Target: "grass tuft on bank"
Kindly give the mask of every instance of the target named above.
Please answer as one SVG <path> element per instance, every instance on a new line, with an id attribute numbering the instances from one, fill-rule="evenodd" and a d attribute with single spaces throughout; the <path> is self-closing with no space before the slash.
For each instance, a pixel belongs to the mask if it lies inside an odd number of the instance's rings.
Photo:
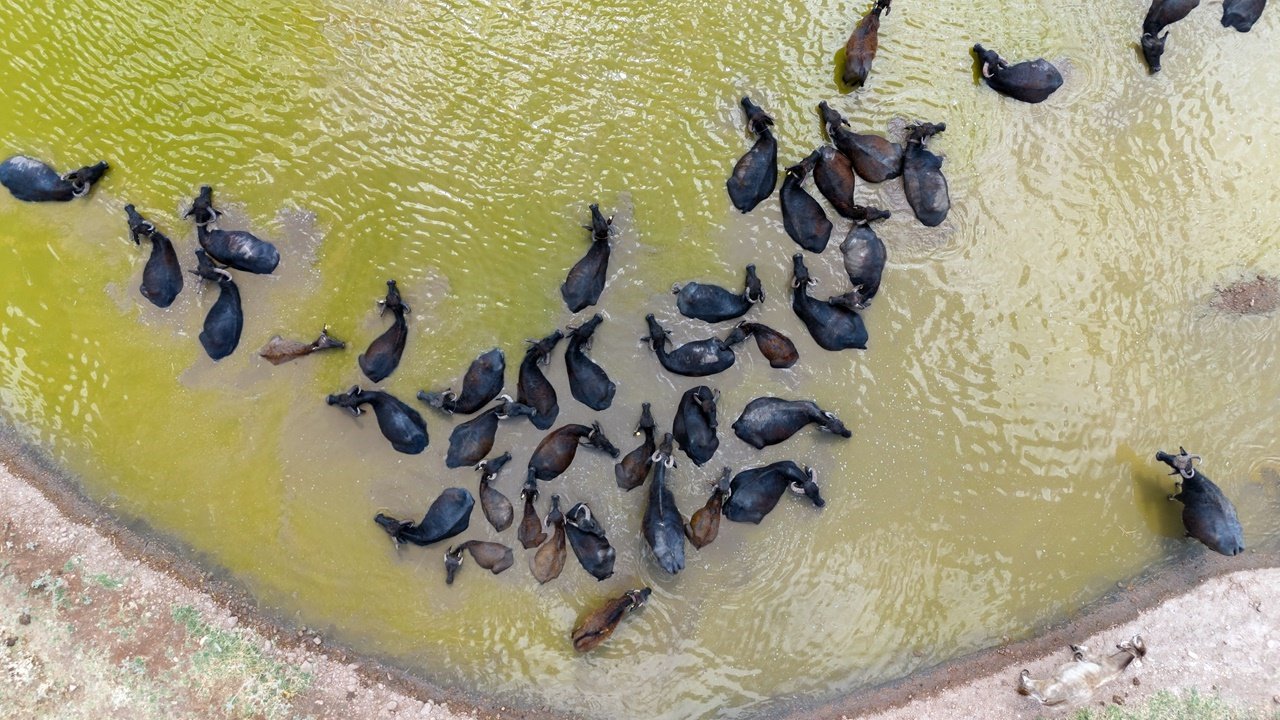
<path id="1" fill-rule="evenodd" d="M 1109 705 L 1104 709 L 1082 709 L 1072 716 L 1072 720 L 1280 720 L 1280 709 L 1270 713 L 1242 709 L 1234 706 L 1215 695 L 1205 696 L 1192 689 L 1182 694 L 1162 691 L 1153 696 L 1145 703 L 1134 706 Z"/>

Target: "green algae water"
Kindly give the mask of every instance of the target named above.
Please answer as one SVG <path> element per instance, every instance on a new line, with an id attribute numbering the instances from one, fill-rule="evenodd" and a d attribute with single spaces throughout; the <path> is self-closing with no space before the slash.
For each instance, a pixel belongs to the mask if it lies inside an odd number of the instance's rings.
<path id="1" fill-rule="evenodd" d="M 104 158 L 113 168 L 85 202 L 33 206 L 0 194 L 0 418 L 64 463 L 110 511 L 174 538 L 243 583 L 266 609 L 445 685 L 591 718 L 752 717 L 885 681 L 1064 617 L 1126 577 L 1191 552 L 1153 451 L 1185 445 L 1236 503 L 1250 547 L 1277 541 L 1277 317 L 1220 315 L 1208 307 L 1216 285 L 1280 271 L 1275 229 L 1280 217 L 1280 97 L 1271 90 L 1277 15 L 1271 11 L 1245 36 L 1219 27 L 1217 6 L 1203 6 L 1175 27 L 1160 75 L 1148 76 L 1135 45 L 1146 4 L 899 2 L 883 21 L 880 53 L 866 89 L 843 96 L 833 84 L 833 56 L 869 3 L 445 2 L 85 0 L 76 4 L 17 0 L 0 7 L 0 154 L 33 154 L 64 170 Z M 559 424 L 597 420 L 625 454 L 643 401 L 667 429 L 681 392 L 703 382 L 721 391 L 721 451 L 701 469 L 680 454 L 670 483 L 686 516 L 702 505 L 722 465 L 741 468 L 789 458 L 814 467 L 828 503 L 821 511 L 788 498 L 759 526 L 730 524 L 673 579 L 655 568 L 639 530 L 646 492 L 618 490 L 609 458 L 587 451 L 543 495 L 591 503 L 618 552 L 615 576 L 599 584 L 570 559 L 560 579 L 538 587 L 512 530 L 496 534 L 477 511 L 463 536 L 516 545 L 516 566 L 496 577 L 467 562 L 453 587 L 444 585 L 443 546 L 395 548 L 371 519 L 376 512 L 416 518 L 445 486 L 476 488 L 476 473 L 443 466 L 452 419 L 424 408 L 432 443 L 422 456 L 395 454 L 372 420 L 325 406 L 324 396 L 365 382 L 354 359 L 388 324 L 374 304 L 394 277 L 412 310 L 406 354 L 384 388 L 413 404 L 416 390 L 456 387 L 471 358 L 494 346 L 506 350 L 510 391 L 526 340 L 604 312 L 592 353 L 620 386 L 612 408 L 593 414 L 569 396 L 560 346 L 547 372 L 560 393 Z M 877 229 L 891 253 L 881 292 L 867 313 L 869 351 L 823 352 L 789 310 L 790 255 L 775 196 L 745 217 L 730 207 L 723 180 L 750 144 L 736 100 L 747 93 L 775 117 L 783 167 L 823 142 L 815 106 L 826 99 L 858 128 L 882 132 L 905 121 L 946 121 L 932 148 L 944 156 L 954 208 L 941 228 L 914 222 L 898 182 L 859 186 L 858 199 L 894 211 Z M 185 267 L 193 267 L 194 228 L 179 216 L 204 183 L 213 185 L 226 229 L 246 228 L 278 244 L 284 260 L 274 276 L 237 275 L 247 316 L 240 349 L 213 364 L 195 339 L 216 291 L 190 276 L 175 305 L 159 311 L 137 293 L 147 250 L 129 243 L 122 206 L 132 202 L 174 240 Z M 671 283 L 695 279 L 737 287 L 746 263 L 756 262 L 769 298 L 752 317 L 792 336 L 802 357 L 792 370 L 772 370 L 749 342 L 730 371 L 701 381 L 668 375 L 638 340 L 651 311 L 683 342 L 724 330 L 677 318 Z M 855 431 L 848 442 L 809 431 L 760 452 L 734 439 L 728 426 L 752 397 L 814 398 Z M 980 41 L 1013 61 L 1045 56 L 1064 70 L 1065 87 L 1041 106 L 1020 105 L 976 84 L 969 48 Z M 601 305 L 571 317 L 557 293 L 566 271 L 587 249 L 588 202 L 615 216 L 614 255 Z M 568 639 L 575 621 L 606 598 L 648 584 L 654 596 L 594 654 L 576 656 Z M 310 341 L 326 323 L 350 348 L 273 367 L 255 353 L 274 333 Z M 501 425 L 495 450 L 516 456 L 495 486 L 517 502 L 525 461 L 541 435 L 523 421 Z M 822 297 L 847 290 L 836 248 L 807 259 Z"/>

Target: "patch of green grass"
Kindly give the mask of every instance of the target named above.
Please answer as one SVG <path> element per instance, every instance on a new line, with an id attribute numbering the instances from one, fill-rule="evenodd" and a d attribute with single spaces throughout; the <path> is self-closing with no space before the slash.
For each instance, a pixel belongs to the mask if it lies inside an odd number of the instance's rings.
<path id="1" fill-rule="evenodd" d="M 123 581 L 112 577 L 106 574 L 96 574 L 89 577 L 90 580 L 107 589 L 113 590 L 118 589 L 124 585 Z"/>
<path id="2" fill-rule="evenodd" d="M 1229 704 L 1217 696 L 1202 696 L 1193 689 L 1181 695 L 1162 691 L 1151 697 L 1147 702 L 1133 706 L 1110 705 L 1103 709 L 1081 709 L 1072 716 L 1072 720 L 1280 720 L 1280 712 L 1268 714 L 1261 711 L 1242 710 Z"/>
<path id="3" fill-rule="evenodd" d="M 48 592 L 51 598 L 51 603 L 54 608 L 60 610 L 67 606 L 67 584 L 62 577 L 54 576 L 51 572 L 46 571 L 34 580 L 30 586 L 32 590 Z"/>
<path id="4" fill-rule="evenodd" d="M 233 716 L 249 718 L 263 717 L 272 720 L 287 718 L 292 715 L 288 700 L 311 685 L 312 677 L 291 666 L 271 660 L 259 648 L 245 640 L 239 633 L 212 627 L 192 606 L 177 606 L 172 611 L 172 618 L 186 629 L 189 643 L 195 643 L 199 648 L 191 657 L 191 663 L 185 682 L 194 692 L 207 694 L 215 687 L 225 687 L 229 684 L 239 684 L 225 700 L 224 709 Z"/>

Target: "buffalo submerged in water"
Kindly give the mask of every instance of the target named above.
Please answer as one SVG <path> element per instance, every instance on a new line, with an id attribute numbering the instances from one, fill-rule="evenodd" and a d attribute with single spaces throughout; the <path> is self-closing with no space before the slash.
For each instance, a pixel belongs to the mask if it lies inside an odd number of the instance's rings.
<path id="1" fill-rule="evenodd" d="M 25 156 L 13 156 L 0 163 L 0 183 L 5 187 L 19 200 L 30 202 L 63 202 L 86 196 L 92 187 L 105 173 L 109 166 L 104 161 L 61 175 L 41 161 Z"/>

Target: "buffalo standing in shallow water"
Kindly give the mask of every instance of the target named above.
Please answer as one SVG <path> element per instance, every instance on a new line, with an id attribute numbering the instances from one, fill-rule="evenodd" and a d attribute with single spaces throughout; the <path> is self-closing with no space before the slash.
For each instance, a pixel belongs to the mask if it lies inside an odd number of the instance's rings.
<path id="1" fill-rule="evenodd" d="M 448 488 L 432 503 L 421 522 L 401 521 L 381 513 L 375 515 L 375 522 L 389 534 L 398 545 L 408 542 L 424 546 L 455 536 L 466 530 L 469 524 L 470 514 L 474 505 L 474 500 L 469 492 L 462 488 Z"/>
<path id="2" fill-rule="evenodd" d="M 1240 32 L 1248 32 L 1259 18 L 1265 7 L 1267 0 L 1224 0 L 1221 24 L 1225 27 L 1230 27 Z"/>
<path id="3" fill-rule="evenodd" d="M 1165 27 L 1184 18 L 1196 7 L 1200 4 L 1200 0 L 1153 0 L 1143 21 L 1141 41 L 1142 52 L 1151 74 L 1159 72 L 1161 68 L 1160 59 L 1164 51 L 1168 33 L 1159 34 Z M 1228 5 L 1224 2 L 1224 11 Z"/>
<path id="4" fill-rule="evenodd" d="M 559 506 L 561 496 L 553 495 L 551 499 L 551 508 L 544 522 L 544 526 L 553 528 L 551 538 L 540 546 L 530 560 L 531 572 L 541 585 L 559 576 L 563 569 L 567 555 L 566 542 L 565 518 Z"/>
<path id="5" fill-rule="evenodd" d="M 1214 551 L 1231 557 L 1244 551 L 1243 533 L 1234 506 L 1217 485 L 1195 468 L 1194 463 L 1200 457 L 1189 454 L 1181 448 L 1177 456 L 1160 451 L 1156 455 L 1156 459 L 1170 466 L 1181 479 L 1175 487 L 1179 492 L 1169 496 L 1169 500 L 1176 500 L 1184 504 L 1182 518 L 1188 536 L 1195 538 Z"/>
<path id="6" fill-rule="evenodd" d="M 151 252 L 144 269 L 140 293 L 157 307 L 165 308 L 172 304 L 183 287 L 182 271 L 174 248 L 170 240 L 156 228 L 154 224 L 139 214 L 133 205 L 125 205 L 131 239 L 139 246 L 143 238 L 151 242 Z"/>
<path id="7" fill-rule="evenodd" d="M 596 521 L 589 507 L 584 503 L 576 503 L 565 516 L 566 532 L 570 545 L 583 568 L 600 582 L 613 574 L 616 552 L 607 539 L 605 531 Z"/>
<path id="8" fill-rule="evenodd" d="M 524 502 L 522 519 L 517 532 L 518 538 L 525 549 L 535 548 L 541 545 L 547 537 L 545 532 L 543 523 L 539 518 L 534 504 L 538 496 L 537 481 L 533 476 L 533 469 L 530 467 L 529 474 L 521 490 L 521 497 Z"/>
<path id="9" fill-rule="evenodd" d="M 463 378 L 463 389 L 461 395 L 455 394 L 450 388 L 440 392 L 430 392 L 420 391 L 416 397 L 429 406 L 451 414 L 455 413 L 468 414 L 475 412 L 498 396 L 504 386 L 505 356 L 501 349 L 495 348 L 478 357 L 472 362 Z"/>
<path id="10" fill-rule="evenodd" d="M 763 324 L 762 323 L 742 323 L 738 326 L 745 333 L 755 338 L 758 348 L 762 354 L 769 362 L 771 367 L 782 369 L 792 367 L 798 360 L 798 352 L 793 342 L 785 335 Z"/>
<path id="11" fill-rule="evenodd" d="M 315 341 L 308 343 L 285 339 L 278 335 L 273 336 L 263 348 L 259 351 L 259 355 L 274 365 L 279 365 L 323 350 L 334 349 L 342 349 L 346 347 L 344 342 L 328 334 L 328 326 L 325 326 Z"/>
<path id="12" fill-rule="evenodd" d="M 684 526 L 685 536 L 696 548 L 700 549 L 708 545 L 715 540 L 718 535 L 724 500 L 729 497 L 731 491 L 730 484 L 732 473 L 730 467 L 725 467 L 708 500 L 704 506 L 695 512 Z"/>
<path id="13" fill-rule="evenodd" d="M 659 325 L 654 316 L 650 314 L 645 317 L 650 331 L 645 339 L 657 356 L 662 366 L 669 371 L 681 375 L 692 377 L 700 377 L 714 374 L 724 371 L 733 365 L 736 359 L 733 347 L 745 340 L 746 335 L 741 329 L 736 327 L 722 340 L 716 337 L 687 343 L 669 352 L 666 349 L 666 344 L 670 342 L 669 333 Z"/>
<path id="14" fill-rule="evenodd" d="M 828 244 L 833 226 L 821 206 L 803 187 L 804 178 L 813 172 L 819 153 L 815 151 L 799 163 L 786 169 L 782 187 L 780 191 L 780 203 L 784 226 L 788 236 L 804 249 L 816 253 L 821 253 Z"/>
<path id="15" fill-rule="evenodd" d="M 536 412 L 530 418 L 532 424 L 539 430 L 545 430 L 551 427 L 558 415 L 558 399 L 554 388 L 538 366 L 549 363 L 550 355 L 564 334 L 558 329 L 540 341 L 531 341 L 518 370 L 517 402 L 534 408 Z"/>
<path id="16" fill-rule="evenodd" d="M 774 508 L 781 497 L 788 489 L 797 494 L 804 494 L 816 507 L 824 507 L 825 501 L 821 498 L 813 470 L 809 468 L 802 469 L 792 461 L 781 461 L 762 467 L 742 471 L 730 482 L 730 495 L 723 508 L 723 515 L 733 522 L 748 522 L 758 524 Z"/>
<path id="17" fill-rule="evenodd" d="M 192 217 L 197 227 L 197 237 L 200 245 L 214 260 L 235 269 L 258 274 L 271 274 L 278 265 L 280 258 L 277 248 L 272 244 L 244 231 L 225 231 L 210 228 L 222 213 L 212 206 L 212 190 L 210 186 L 202 186 L 199 194 L 184 217 Z"/>
<path id="18" fill-rule="evenodd" d="M 534 451 L 529 461 L 529 469 L 532 477 L 544 481 L 549 481 L 563 473 L 574 460 L 579 445 L 585 445 L 602 451 L 616 458 L 620 453 L 603 433 L 599 423 L 593 423 L 590 427 L 578 424 L 571 424 L 560 427 L 545 437 Z"/>
<path id="19" fill-rule="evenodd" d="M 676 440 L 687 455 L 699 466 L 705 464 L 714 454 L 720 444 L 716 435 L 717 425 L 717 396 L 708 386 L 697 386 L 684 393 L 678 406 L 673 423 L 673 433 Z"/>
<path id="20" fill-rule="evenodd" d="M 815 341 L 826 350 L 863 349 L 867 348 L 868 334 L 864 322 L 858 313 L 840 304 L 829 301 L 821 301 L 808 295 L 808 286 L 813 282 L 804 263 L 802 254 L 797 253 L 793 258 L 794 268 L 792 302 L 793 310 L 806 326 Z"/>
<path id="21" fill-rule="evenodd" d="M 844 306 L 852 310 L 865 308 L 878 291 L 887 257 L 887 248 L 868 223 L 890 217 L 890 213 L 876 208 L 859 208 L 863 218 L 854 223 L 845 239 L 840 246 L 845 269 L 854 289 L 838 298 L 832 297 L 833 304 L 839 299 Z"/>
<path id="22" fill-rule="evenodd" d="M 732 203 L 740 212 L 747 213 L 773 193 L 777 179 L 777 143 L 770 129 L 775 121 L 745 95 L 740 102 L 747 116 L 747 128 L 758 137 L 751 149 L 738 160 L 726 185 Z"/>
<path id="23" fill-rule="evenodd" d="M 652 468 L 654 454 L 657 448 L 655 441 L 655 432 L 656 424 L 652 418 L 650 403 L 645 402 L 642 406 L 642 414 L 635 434 L 644 436 L 643 442 L 615 465 L 615 479 L 620 488 L 628 491 L 644 483 Z"/>
<path id="24" fill-rule="evenodd" d="M 381 432 L 397 451 L 408 454 L 417 454 L 422 452 L 428 444 L 428 438 L 426 422 L 418 412 L 390 394 L 376 390 L 364 390 L 354 385 L 348 393 L 328 396 L 327 403 L 332 406 L 345 407 L 358 417 L 362 412 L 360 405 L 369 404 L 373 409 Z"/>
<path id="25" fill-rule="evenodd" d="M 500 471 L 512 458 L 509 451 L 494 459 L 481 462 L 476 466 L 476 470 L 481 473 L 478 490 L 483 513 L 495 530 L 500 532 L 508 528 L 512 524 L 514 514 L 512 503 L 504 494 L 492 487 L 492 483 Z"/>
<path id="26" fill-rule="evenodd" d="M 856 25 L 846 43 L 844 65 L 841 78 L 845 85 L 855 88 L 863 86 L 869 74 L 878 48 L 878 34 L 882 12 L 885 16 L 889 13 L 891 0 L 876 0 L 875 5 Z"/>
<path id="27" fill-rule="evenodd" d="M 603 290 L 607 274 L 607 268 L 611 250 L 609 242 L 612 218 L 606 219 L 599 210 L 598 205 L 593 204 L 589 206 L 592 216 L 592 225 L 587 228 L 592 231 L 592 244 L 585 256 L 573 266 L 561 288 L 561 294 L 571 312 L 577 312 L 589 306 L 596 304 Z"/>
<path id="28" fill-rule="evenodd" d="M 732 426 L 736 435 L 746 443 L 758 449 L 783 442 L 808 424 L 817 424 L 821 430 L 847 438 L 851 437 L 851 433 L 835 415 L 820 408 L 815 402 L 806 400 L 793 401 L 772 397 L 763 397 L 752 400 Z"/>
<path id="29" fill-rule="evenodd" d="M 597 313 L 591 320 L 577 328 L 570 328 L 565 357 L 566 367 L 571 393 L 575 399 L 593 410 L 599 411 L 609 408 L 616 392 L 616 384 L 612 382 L 603 368 L 586 355 L 586 351 L 590 346 L 594 333 L 604 318 Z"/>
<path id="30" fill-rule="evenodd" d="M 513 552 L 510 548 L 499 543 L 473 540 L 469 540 L 455 547 L 448 548 L 445 555 L 446 583 L 451 585 L 463 561 L 463 551 L 468 551 L 479 566 L 490 571 L 496 575 L 511 567 L 514 562 Z"/>
<path id="31" fill-rule="evenodd" d="M 109 167 L 107 163 L 101 162 L 61 175 L 41 161 L 25 156 L 13 156 L 0 163 L 0 183 L 5 187 L 19 200 L 30 202 L 67 201 L 87 195 L 93 184 L 99 180 Z"/>
<path id="32" fill-rule="evenodd" d="M 390 310 L 394 317 L 392 326 L 372 342 L 366 351 L 358 357 L 358 365 L 369 380 L 375 383 L 380 382 L 390 376 L 398 366 L 404 350 L 407 339 L 407 325 L 406 314 L 411 310 L 403 302 L 397 287 L 395 280 L 387 280 L 388 289 L 385 299 L 380 301 L 382 314 Z"/>
<path id="33" fill-rule="evenodd" d="M 754 265 L 747 265 L 743 292 L 739 294 L 718 286 L 695 282 L 673 286 L 673 294 L 677 294 L 677 306 L 680 312 L 687 317 L 713 323 L 739 317 L 746 313 L 754 304 L 763 302 L 765 296 Z"/>
<path id="34" fill-rule="evenodd" d="M 1040 103 L 1062 86 L 1063 78 L 1056 68 L 1042 58 L 1010 65 L 995 52 L 984 48 L 979 43 L 972 48 L 979 61 L 982 76 L 991 88 L 1002 94 L 1027 103 Z"/>
<path id="35" fill-rule="evenodd" d="M 928 150 L 925 144 L 930 137 L 946 129 L 945 123 L 927 123 L 910 127 L 907 148 L 904 154 L 903 177 L 904 192 L 918 220 L 927 227 L 938 226 L 946 217 L 950 208 L 948 184 L 941 171 L 942 159 Z"/>
<path id="36" fill-rule="evenodd" d="M 229 272 L 223 269 L 215 268 L 204 251 L 196 251 L 198 266 L 192 273 L 205 280 L 216 282 L 221 290 L 219 296 L 207 314 L 199 339 L 209 357 L 216 361 L 231 354 L 238 345 L 243 327 L 243 312 L 238 288 Z"/>
<path id="37" fill-rule="evenodd" d="M 642 521 L 643 533 L 659 565 L 668 573 L 675 574 L 685 567 L 685 552 L 684 521 L 675 503 L 673 494 L 666 484 L 667 472 L 676 466 L 672 456 L 672 434 L 666 434 L 654 460 L 655 468 L 645 512 Z"/>
<path id="38" fill-rule="evenodd" d="M 619 597 L 611 600 L 601 608 L 589 614 L 573 629 L 571 637 L 575 650 L 579 652 L 587 652 L 598 646 L 612 634 L 624 616 L 645 604 L 651 593 L 651 589 L 646 587 L 639 590 L 630 591 Z"/>
<path id="39" fill-rule="evenodd" d="M 902 174 L 903 147 L 879 135 L 855 133 L 849 129 L 849 124 L 843 116 L 823 101 L 818 105 L 827 133 L 835 147 L 850 160 L 857 175 L 868 182 L 877 183 L 898 177 Z"/>
<path id="40" fill-rule="evenodd" d="M 856 206 L 854 199 L 855 175 L 852 164 L 848 158 L 830 145 L 824 145 L 817 149 L 818 159 L 813 172 L 815 184 L 834 209 L 842 216 L 848 218 L 854 217 Z"/>
<path id="41" fill-rule="evenodd" d="M 474 418 L 455 427 L 451 433 L 445 466 L 452 468 L 474 465 L 483 459 L 492 450 L 499 421 L 513 417 L 530 416 L 535 412 L 532 408 L 512 401 L 509 397 L 503 396 L 498 404 Z"/>

